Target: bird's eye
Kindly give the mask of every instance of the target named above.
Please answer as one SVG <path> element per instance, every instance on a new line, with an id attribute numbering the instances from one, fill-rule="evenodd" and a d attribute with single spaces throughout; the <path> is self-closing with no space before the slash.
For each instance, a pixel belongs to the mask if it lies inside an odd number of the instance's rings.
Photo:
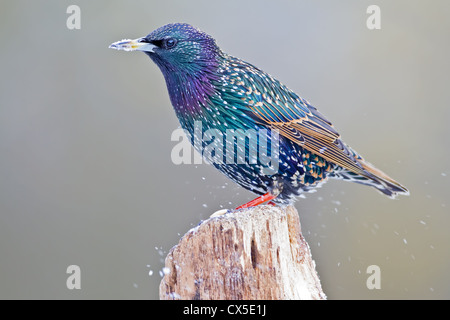
<path id="1" fill-rule="evenodd" d="M 177 43 L 176 39 L 170 38 L 169 38 L 165 40 L 165 46 L 168 50 L 169 49 L 173 48 L 176 44 Z"/>

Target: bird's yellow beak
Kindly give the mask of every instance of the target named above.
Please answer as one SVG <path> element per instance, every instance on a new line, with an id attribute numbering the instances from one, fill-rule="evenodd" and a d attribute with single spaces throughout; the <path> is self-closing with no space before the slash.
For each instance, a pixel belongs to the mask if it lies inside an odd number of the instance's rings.
<path id="1" fill-rule="evenodd" d="M 131 39 L 126 39 L 112 43 L 109 47 L 109 48 L 118 50 L 129 51 L 137 51 L 154 52 L 154 48 L 158 47 L 157 46 L 151 43 L 149 43 L 147 39 L 143 38 L 137 38 L 139 39 L 129 40 Z"/>

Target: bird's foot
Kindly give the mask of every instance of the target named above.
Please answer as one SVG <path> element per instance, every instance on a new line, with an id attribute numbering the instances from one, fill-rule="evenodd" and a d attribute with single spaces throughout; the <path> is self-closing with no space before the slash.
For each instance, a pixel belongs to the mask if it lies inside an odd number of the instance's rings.
<path id="1" fill-rule="evenodd" d="M 276 202 L 275 204 L 272 200 L 276 198 L 277 197 L 270 193 L 266 193 L 266 194 L 255 199 L 245 204 L 238 207 L 234 210 L 235 211 L 246 208 L 254 207 L 264 203 L 267 202 L 267 205 L 276 206 Z M 210 214 L 210 218 L 218 217 L 224 215 L 233 211 L 233 210 L 225 209 L 220 209 L 212 214 L 211 216 Z"/>
<path id="2" fill-rule="evenodd" d="M 273 194 L 270 192 L 267 193 L 247 203 L 236 208 L 235 210 L 238 210 L 246 208 L 254 207 L 269 201 L 268 205 L 273 205 L 274 207 L 275 203 L 271 200 L 274 200 L 277 196 Z"/>

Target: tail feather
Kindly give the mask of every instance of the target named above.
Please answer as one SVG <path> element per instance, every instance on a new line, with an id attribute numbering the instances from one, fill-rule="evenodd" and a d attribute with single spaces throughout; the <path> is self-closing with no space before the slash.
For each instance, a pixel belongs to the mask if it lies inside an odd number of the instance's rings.
<path id="1" fill-rule="evenodd" d="M 342 167 L 336 168 L 330 176 L 330 177 L 358 183 L 375 187 L 379 191 L 384 194 L 394 199 L 398 195 L 409 195 L 409 190 L 380 170 L 376 168 L 371 164 L 367 162 L 360 158 L 359 162 L 363 169 L 366 175 L 360 175 L 343 168 Z"/>
<path id="2" fill-rule="evenodd" d="M 375 167 L 371 164 L 367 162 L 363 161 L 361 164 L 365 171 L 369 173 L 371 178 L 377 183 L 377 187 L 380 191 L 389 196 L 394 198 L 399 194 L 405 195 L 409 195 L 409 190 L 396 181 L 391 178 L 383 172 Z"/>

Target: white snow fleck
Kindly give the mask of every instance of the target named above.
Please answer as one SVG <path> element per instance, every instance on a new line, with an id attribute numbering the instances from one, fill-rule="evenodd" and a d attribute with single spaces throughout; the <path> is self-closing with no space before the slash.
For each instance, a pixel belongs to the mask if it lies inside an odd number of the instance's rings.
<path id="1" fill-rule="evenodd" d="M 167 267 L 163 267 L 162 270 L 163 274 L 166 275 L 170 273 L 170 269 Z"/>

